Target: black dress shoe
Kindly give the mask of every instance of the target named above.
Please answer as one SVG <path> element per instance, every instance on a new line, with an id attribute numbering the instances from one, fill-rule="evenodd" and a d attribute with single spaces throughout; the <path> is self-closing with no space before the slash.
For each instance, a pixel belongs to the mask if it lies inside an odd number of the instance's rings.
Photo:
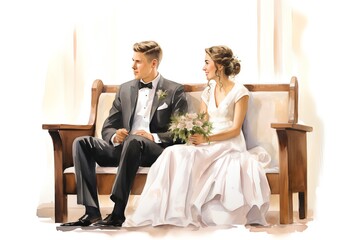
<path id="1" fill-rule="evenodd" d="M 96 226 L 110 226 L 121 227 L 123 223 L 125 220 L 125 218 L 123 217 L 118 216 L 113 214 L 109 214 L 104 220 L 100 220 L 97 222 L 93 224 Z"/>
<path id="2" fill-rule="evenodd" d="M 95 216 L 87 214 L 86 214 L 81 217 L 78 221 L 65 223 L 64 223 L 59 226 L 88 226 L 100 220 L 101 220 L 101 216 Z"/>

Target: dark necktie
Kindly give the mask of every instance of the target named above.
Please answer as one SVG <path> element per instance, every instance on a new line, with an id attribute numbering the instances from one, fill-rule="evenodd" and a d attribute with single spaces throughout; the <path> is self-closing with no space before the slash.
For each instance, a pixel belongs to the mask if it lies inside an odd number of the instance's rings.
<path id="1" fill-rule="evenodd" d="M 152 82 L 148 83 L 147 84 L 140 81 L 139 82 L 139 89 L 143 88 L 147 88 L 152 89 Z"/>

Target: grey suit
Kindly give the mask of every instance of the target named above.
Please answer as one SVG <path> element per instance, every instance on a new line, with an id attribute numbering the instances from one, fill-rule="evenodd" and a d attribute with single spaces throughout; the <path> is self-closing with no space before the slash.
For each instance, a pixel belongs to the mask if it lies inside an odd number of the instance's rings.
<path id="1" fill-rule="evenodd" d="M 161 141 L 159 144 L 137 135 L 129 135 L 122 144 L 114 147 L 111 140 L 117 129 L 124 128 L 130 132 L 132 126 L 134 114 L 137 102 L 138 92 L 138 80 L 132 80 L 121 85 L 119 90 L 116 95 L 108 117 L 104 123 L 102 131 L 102 139 L 89 136 L 76 138 L 73 144 L 73 155 L 76 174 L 77 188 L 77 202 L 88 207 L 95 207 L 99 209 L 99 205 L 97 191 L 95 169 L 96 163 L 102 166 L 118 166 L 118 172 L 112 190 L 111 198 L 120 209 L 122 215 L 125 208 L 129 195 L 132 184 L 139 166 L 151 166 L 166 146 L 174 145 L 171 135 L 168 131 L 171 116 L 177 112 L 186 112 L 188 108 L 183 86 L 181 84 L 165 79 L 161 75 L 155 91 L 162 90 L 166 90 L 167 94 L 164 99 L 159 99 L 157 95 L 155 94 L 151 110 L 149 127 L 151 133 L 157 133 Z M 165 103 L 168 107 L 157 109 Z"/>

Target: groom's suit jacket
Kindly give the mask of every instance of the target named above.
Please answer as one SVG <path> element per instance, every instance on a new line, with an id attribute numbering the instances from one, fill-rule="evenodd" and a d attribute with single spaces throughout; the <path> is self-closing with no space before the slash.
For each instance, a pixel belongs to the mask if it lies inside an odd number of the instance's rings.
<path id="1" fill-rule="evenodd" d="M 168 130 L 171 118 L 171 116 L 177 113 L 184 113 L 187 111 L 188 107 L 183 85 L 166 79 L 161 76 L 156 88 L 151 110 L 150 119 L 150 124 L 149 128 L 151 133 L 157 133 L 162 143 L 160 144 L 164 147 L 174 144 L 172 138 L 171 134 Z M 139 80 L 135 79 L 122 84 L 117 92 L 111 109 L 110 110 L 108 118 L 105 120 L 102 131 L 102 138 L 107 142 L 111 144 L 111 138 L 115 133 L 117 129 L 124 128 L 131 131 L 135 110 L 137 104 L 139 85 Z M 160 89 L 162 92 L 166 91 L 166 96 L 159 98 L 158 92 Z"/>

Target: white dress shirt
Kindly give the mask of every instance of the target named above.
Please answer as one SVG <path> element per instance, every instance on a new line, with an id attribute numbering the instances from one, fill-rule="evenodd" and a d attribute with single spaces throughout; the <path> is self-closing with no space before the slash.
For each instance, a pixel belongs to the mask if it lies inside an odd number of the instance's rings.
<path id="1" fill-rule="evenodd" d="M 147 132 L 150 132 L 150 119 L 151 109 L 156 89 L 158 82 L 160 78 L 160 74 L 158 74 L 158 76 L 152 81 L 152 89 L 147 88 L 143 88 L 139 89 L 137 103 L 135 111 L 134 116 L 133 122 L 131 130 L 129 134 L 132 134 L 138 130 L 143 130 Z M 155 143 L 161 143 L 160 139 L 156 133 L 150 133 L 153 135 Z M 112 141 L 114 146 L 120 145 L 118 143 L 114 143 L 113 141 L 116 134 L 114 134 L 111 140 Z M 143 80 L 139 81 L 143 82 Z"/>

